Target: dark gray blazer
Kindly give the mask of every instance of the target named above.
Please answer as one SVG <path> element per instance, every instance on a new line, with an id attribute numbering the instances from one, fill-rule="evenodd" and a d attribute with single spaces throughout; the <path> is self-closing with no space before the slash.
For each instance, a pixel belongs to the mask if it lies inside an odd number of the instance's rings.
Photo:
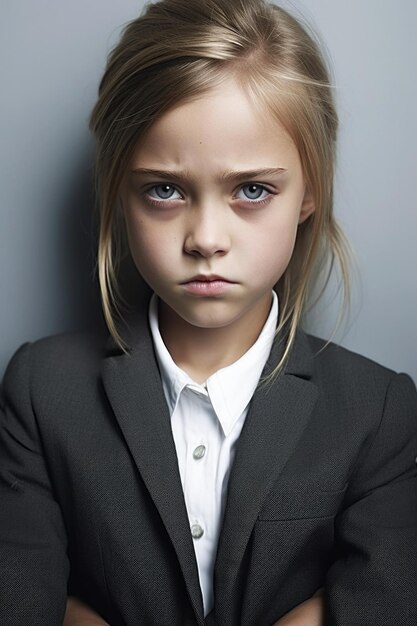
<path id="1" fill-rule="evenodd" d="M 145 316 L 139 314 L 126 335 L 132 350 L 125 356 L 110 339 L 94 333 L 65 334 L 22 345 L 11 360 L 3 381 L 0 462 L 0 625 L 5 626 L 54 626 L 62 623 L 68 593 L 79 595 L 113 626 L 191 626 L 209 624 L 224 626 L 268 626 L 324 585 L 327 624 L 350 626 L 417 626 L 417 392 L 411 379 L 333 344 L 317 355 L 324 341 L 300 331 L 286 371 L 269 389 L 257 388 L 238 443 L 215 566 L 215 610 L 204 620 L 198 575 L 169 418 Z M 281 353 L 281 344 L 275 344 L 264 372 L 270 371 Z"/>

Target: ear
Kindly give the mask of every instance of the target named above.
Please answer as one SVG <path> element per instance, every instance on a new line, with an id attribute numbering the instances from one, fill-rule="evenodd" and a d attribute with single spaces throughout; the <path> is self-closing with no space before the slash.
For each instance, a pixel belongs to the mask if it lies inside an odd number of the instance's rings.
<path id="1" fill-rule="evenodd" d="M 299 215 L 299 219 L 298 223 L 300 224 L 304 222 L 315 210 L 315 204 L 314 200 L 313 195 L 310 190 L 306 188 Z"/>

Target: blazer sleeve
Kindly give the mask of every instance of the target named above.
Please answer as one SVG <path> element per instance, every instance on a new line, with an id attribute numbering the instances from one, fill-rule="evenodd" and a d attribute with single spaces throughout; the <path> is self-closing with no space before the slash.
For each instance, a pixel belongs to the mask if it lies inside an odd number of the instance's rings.
<path id="1" fill-rule="evenodd" d="M 66 605 L 69 564 L 66 552 L 67 542 L 65 529 L 59 505 L 54 498 L 36 418 L 32 405 L 30 391 L 30 344 L 26 343 L 15 353 L 6 371 L 0 395 L 0 602 L 0 625 L 5 626 L 56 626 L 62 624 Z"/>
<path id="2" fill-rule="evenodd" d="M 417 471 L 416 467 L 417 445 L 417 397 L 416 388 L 411 378 L 405 374 L 395 374 L 387 388 L 383 412 L 379 426 L 364 458 L 360 460 L 351 479 L 344 508 L 335 520 L 336 559 L 328 571 L 325 586 L 325 623 L 334 626 L 391 626 L 396 623 L 405 626 L 415 626 L 417 622 Z"/>

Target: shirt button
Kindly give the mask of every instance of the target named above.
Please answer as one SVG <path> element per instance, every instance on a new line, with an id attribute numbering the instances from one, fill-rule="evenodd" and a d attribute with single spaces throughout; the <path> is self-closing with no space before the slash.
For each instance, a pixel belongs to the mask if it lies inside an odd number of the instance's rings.
<path id="1" fill-rule="evenodd" d="M 198 539 L 202 537 L 204 533 L 204 531 L 200 524 L 196 523 L 191 526 L 191 532 L 192 536 L 194 539 Z"/>
<path id="2" fill-rule="evenodd" d="M 206 448 L 204 445 L 200 445 L 196 447 L 193 452 L 193 458 L 196 460 L 198 460 L 205 456 Z"/>

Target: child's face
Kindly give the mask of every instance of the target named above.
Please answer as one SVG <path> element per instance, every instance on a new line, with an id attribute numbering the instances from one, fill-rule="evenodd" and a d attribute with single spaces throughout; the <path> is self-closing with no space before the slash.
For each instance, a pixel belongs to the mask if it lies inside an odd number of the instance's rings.
<path id="1" fill-rule="evenodd" d="M 312 201 L 306 192 L 298 150 L 283 127 L 266 112 L 260 112 L 233 79 L 228 80 L 197 100 L 180 105 L 163 115 L 151 128 L 144 140 L 138 145 L 122 191 L 122 202 L 131 252 L 139 272 L 161 299 L 168 315 L 200 328 L 219 328 L 239 323 L 241 330 L 246 324 L 263 324 L 268 313 L 272 289 L 284 272 L 291 258 L 299 225 L 314 209 Z M 255 170 L 269 170 L 255 174 Z"/>

